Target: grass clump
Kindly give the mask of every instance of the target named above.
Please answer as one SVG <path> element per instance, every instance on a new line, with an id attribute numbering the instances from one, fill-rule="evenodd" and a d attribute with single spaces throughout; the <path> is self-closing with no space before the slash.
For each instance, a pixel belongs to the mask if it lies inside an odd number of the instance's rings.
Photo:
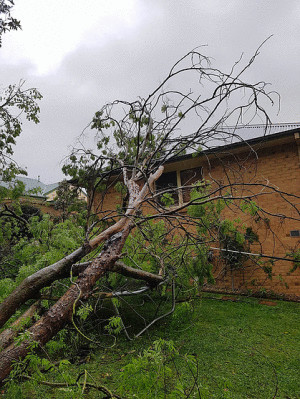
<path id="1" fill-rule="evenodd" d="M 300 384 L 299 379 L 300 359 L 299 304 L 278 301 L 276 306 L 261 305 L 257 299 L 244 299 L 236 302 L 222 301 L 220 297 L 205 294 L 201 299 L 179 303 L 174 313 L 152 328 L 143 336 L 133 341 L 128 341 L 121 332 L 114 346 L 110 337 L 104 335 L 98 338 L 98 345 L 84 341 L 80 337 L 81 348 L 85 348 L 84 356 L 69 355 L 70 362 L 60 374 L 53 368 L 38 378 L 49 381 L 70 381 L 70 387 L 66 390 L 45 386 L 38 383 L 34 387 L 28 382 L 19 385 L 22 391 L 20 398 L 98 398 L 106 395 L 88 386 L 83 390 L 83 377 L 77 381 L 77 385 L 71 386 L 80 373 L 91 384 L 103 385 L 123 398 L 193 398 L 268 399 L 272 398 L 295 399 L 300 398 Z M 139 329 L 137 319 L 131 318 L 132 312 L 128 312 L 123 320 L 129 334 Z M 68 357 L 68 350 L 64 348 L 64 356 Z M 77 353 L 80 353 L 80 344 L 77 343 Z"/>

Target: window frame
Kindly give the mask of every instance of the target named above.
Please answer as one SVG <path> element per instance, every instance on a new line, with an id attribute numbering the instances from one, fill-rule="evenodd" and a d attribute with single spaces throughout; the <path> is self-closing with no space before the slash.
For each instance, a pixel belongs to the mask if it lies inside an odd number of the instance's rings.
<path id="1" fill-rule="evenodd" d="M 203 181 L 203 169 L 202 165 L 197 167 L 186 168 L 182 168 L 165 172 L 165 174 L 170 173 L 176 173 L 177 186 L 176 189 L 178 196 L 178 203 L 175 204 L 170 206 L 170 208 L 174 208 L 178 206 L 182 206 L 187 203 L 188 203 L 188 201 L 186 202 L 183 201 L 183 191 L 184 185 L 182 185 L 181 174 L 182 171 L 184 171 L 196 169 L 200 169 L 201 180 Z M 155 190 L 157 190 L 157 183 L 155 186 Z M 166 190 L 168 189 L 166 188 L 165 188 Z"/>

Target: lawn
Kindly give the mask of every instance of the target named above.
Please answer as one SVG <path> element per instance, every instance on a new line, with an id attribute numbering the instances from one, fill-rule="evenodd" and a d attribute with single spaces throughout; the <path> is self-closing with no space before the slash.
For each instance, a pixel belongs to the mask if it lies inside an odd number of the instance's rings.
<path id="1" fill-rule="evenodd" d="M 101 345 L 87 342 L 81 336 L 77 342 L 77 348 L 85 350 L 81 356 L 70 356 L 71 363 L 66 371 L 74 377 L 84 371 L 88 382 L 104 385 L 124 398 L 230 398 L 235 399 L 242 398 L 265 399 L 278 398 L 293 399 L 300 398 L 300 358 L 299 303 L 276 301 L 270 305 L 260 304 L 258 299 L 240 298 L 236 301 L 222 300 L 221 296 L 206 294 L 190 303 L 183 302 L 178 305 L 174 314 L 154 326 L 143 336 L 133 341 L 129 341 L 121 334 L 112 348 L 108 347 L 112 341 L 102 336 Z M 83 396 L 71 390 L 46 387 L 39 384 L 33 386 L 28 383 L 24 383 L 18 386 L 22 391 L 22 398 L 97 398 L 103 396 L 93 389 L 86 389 Z M 162 338 L 167 341 L 172 341 L 179 354 L 173 355 L 163 351 L 159 355 L 154 350 L 153 342 Z M 66 379 L 63 373 L 52 372 L 44 374 L 40 379 L 62 381 Z M 124 325 L 131 326 L 138 324 L 137 320 L 127 317 Z M 153 349 L 142 357 L 137 356 L 149 347 Z M 151 303 L 145 303 L 144 308 L 151 312 Z M 68 359 L 68 351 L 63 355 Z M 132 333 L 130 326 L 128 332 Z"/>

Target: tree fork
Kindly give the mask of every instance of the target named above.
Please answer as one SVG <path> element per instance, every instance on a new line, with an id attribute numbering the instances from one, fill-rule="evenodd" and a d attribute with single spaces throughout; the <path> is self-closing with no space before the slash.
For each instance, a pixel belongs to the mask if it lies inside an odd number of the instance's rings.
<path id="1" fill-rule="evenodd" d="M 41 315 L 41 306 L 40 299 L 33 304 L 16 320 L 12 323 L 10 327 L 3 331 L 0 335 L 0 349 L 2 350 L 9 346 L 13 342 L 14 338 L 18 335 L 20 331 L 24 330 L 27 325 L 34 320 L 36 314 Z"/>
<path id="2" fill-rule="evenodd" d="M 154 182 L 160 177 L 165 167 L 161 166 L 148 179 L 141 190 L 136 194 L 135 189 L 136 183 L 130 180 L 127 182 L 130 195 L 130 204 L 124 216 L 117 222 L 102 232 L 83 246 L 59 261 L 36 272 L 30 276 L 24 279 L 20 285 L 0 304 L 0 328 L 4 325 L 20 306 L 30 299 L 35 297 L 42 288 L 46 287 L 70 270 L 71 266 L 93 250 L 97 248 L 103 242 L 107 240 L 115 234 L 121 231 L 128 222 L 128 218 L 134 215 L 139 208 L 143 200 L 147 195 Z"/>

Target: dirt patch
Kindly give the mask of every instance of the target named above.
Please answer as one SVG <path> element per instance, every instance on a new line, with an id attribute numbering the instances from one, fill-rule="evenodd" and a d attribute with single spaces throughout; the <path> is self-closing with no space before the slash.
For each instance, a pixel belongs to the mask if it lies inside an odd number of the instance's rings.
<path id="1" fill-rule="evenodd" d="M 277 303 L 273 301 L 261 300 L 260 299 L 259 304 L 269 306 L 277 306 Z"/>
<path id="2" fill-rule="evenodd" d="M 237 302 L 238 300 L 238 298 L 231 296 L 223 296 L 221 299 L 221 300 L 226 301 L 230 301 Z"/>

